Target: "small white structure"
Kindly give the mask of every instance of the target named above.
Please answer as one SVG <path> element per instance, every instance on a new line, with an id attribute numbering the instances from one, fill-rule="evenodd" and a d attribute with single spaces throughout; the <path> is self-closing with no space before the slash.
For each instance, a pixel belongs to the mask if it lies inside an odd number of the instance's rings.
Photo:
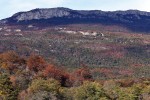
<path id="1" fill-rule="evenodd" d="M 103 50 L 106 50 L 108 48 L 101 46 L 103 47 L 99 47 Z"/>
<path id="2" fill-rule="evenodd" d="M 0 32 L 2 29 L 4 28 L 0 28 Z"/>
<path id="3" fill-rule="evenodd" d="M 94 32 L 90 35 L 97 36 L 99 34 L 96 32 Z"/>
<path id="4" fill-rule="evenodd" d="M 8 29 L 6 28 L 8 27 L 4 27 L 4 30 Z"/>
<path id="5" fill-rule="evenodd" d="M 102 37 L 106 36 L 102 33 L 100 33 Z"/>
<path id="6" fill-rule="evenodd" d="M 11 35 L 6 33 L 3 35 L 7 36 Z"/>
<path id="7" fill-rule="evenodd" d="M 61 28 L 57 28 L 60 30 L 64 29 L 60 27 Z"/>
<path id="8" fill-rule="evenodd" d="M 16 29 L 15 32 L 21 32 L 21 29 Z"/>
<path id="9" fill-rule="evenodd" d="M 22 36 L 24 35 L 20 33 L 18 34 L 14 34 L 17 36 Z"/>
<path id="10" fill-rule="evenodd" d="M 7 29 L 6 32 L 11 32 L 11 29 Z"/>
<path id="11" fill-rule="evenodd" d="M 28 25 L 28 28 L 32 28 L 34 26 L 32 25 Z"/>
<path id="12" fill-rule="evenodd" d="M 76 34 L 76 32 L 74 31 L 66 31 L 66 33 L 72 34 Z"/>
<path id="13" fill-rule="evenodd" d="M 89 32 L 85 32 L 81 31 L 79 32 L 83 35 L 90 35 L 90 33 Z"/>
<path id="14" fill-rule="evenodd" d="M 68 31 L 62 30 L 59 32 L 64 32 L 70 34 L 76 34 L 78 32 L 72 31 Z"/>
<path id="15" fill-rule="evenodd" d="M 99 34 L 96 32 L 86 32 L 80 31 L 81 34 L 84 35 L 97 36 Z"/>
<path id="16" fill-rule="evenodd" d="M 77 41 L 73 43 L 78 44 L 81 43 Z"/>
<path id="17" fill-rule="evenodd" d="M 34 49 L 34 51 L 39 52 L 39 50 L 38 49 Z"/>
<path id="18" fill-rule="evenodd" d="M 61 27 L 57 27 L 54 29 L 59 30 L 66 30 L 66 28 Z"/>

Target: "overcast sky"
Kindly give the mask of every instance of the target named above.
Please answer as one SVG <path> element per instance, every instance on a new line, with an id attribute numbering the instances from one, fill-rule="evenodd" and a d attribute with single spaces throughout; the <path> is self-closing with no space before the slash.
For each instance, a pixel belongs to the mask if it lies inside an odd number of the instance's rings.
<path id="1" fill-rule="evenodd" d="M 73 9 L 75 9 L 80 10 L 78 9 L 85 10 L 98 10 L 109 11 L 122 10 L 135 9 L 145 11 L 149 11 L 150 13 L 150 0 L 0 0 L 0 19 L 1 19 L 12 16 L 14 13 L 22 11 L 26 11 L 37 8 L 46 8 L 61 7 L 65 7 Z"/>

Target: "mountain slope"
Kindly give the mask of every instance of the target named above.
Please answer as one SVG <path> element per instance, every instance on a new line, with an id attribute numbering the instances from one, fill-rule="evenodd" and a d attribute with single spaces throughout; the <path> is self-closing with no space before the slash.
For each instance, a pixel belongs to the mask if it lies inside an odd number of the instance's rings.
<path id="1" fill-rule="evenodd" d="M 37 54 L 42 56 L 46 58 L 49 63 L 53 63 L 59 66 L 64 66 L 64 68 L 68 68 L 69 70 L 73 70 L 80 67 L 84 65 L 89 66 L 92 70 L 93 74 L 95 78 L 100 78 L 104 79 L 109 78 L 132 77 L 150 77 L 150 52 L 149 17 L 150 16 L 148 12 L 143 12 L 134 10 L 122 11 L 111 12 L 97 11 L 89 11 L 73 10 L 66 8 L 53 8 L 51 9 L 35 9 L 28 12 L 20 12 L 7 19 L 1 20 L 2 25 L 0 25 L 0 53 L 6 52 L 11 50 L 16 52 L 23 57 L 28 56 L 32 54 Z M 145 32 L 147 34 L 140 34 Z M 139 32 L 132 32 L 137 31 Z"/>
<path id="2" fill-rule="evenodd" d="M 142 32 L 150 32 L 150 13 L 136 10 L 119 11 L 109 12 L 108 10 L 108 12 L 97 10 L 90 10 L 92 11 L 84 10 L 73 10 L 66 8 L 59 7 L 59 8 L 40 9 L 36 9 L 26 12 L 20 12 L 13 15 L 12 17 L 4 19 L 0 21 L 1 24 L 11 24 L 9 25 L 16 24 L 37 24 L 41 24 L 39 25 L 45 24 L 49 25 L 72 24 L 76 23 L 76 24 L 80 23 L 84 24 L 85 23 L 98 23 L 106 25 L 120 25 L 124 27 L 126 27 L 133 31 Z"/>

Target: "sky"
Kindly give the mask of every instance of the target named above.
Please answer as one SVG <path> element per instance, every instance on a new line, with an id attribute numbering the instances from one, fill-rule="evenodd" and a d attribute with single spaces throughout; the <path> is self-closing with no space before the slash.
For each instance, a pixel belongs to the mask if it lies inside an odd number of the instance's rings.
<path id="1" fill-rule="evenodd" d="M 63 7 L 70 8 L 76 10 L 99 10 L 108 11 L 125 10 L 134 9 L 143 11 L 147 11 L 150 12 L 150 0 L 0 0 L 0 19 L 4 19 L 5 18 L 10 17 L 14 14 L 18 12 L 24 11 L 28 11 L 37 8 L 46 8 Z"/>

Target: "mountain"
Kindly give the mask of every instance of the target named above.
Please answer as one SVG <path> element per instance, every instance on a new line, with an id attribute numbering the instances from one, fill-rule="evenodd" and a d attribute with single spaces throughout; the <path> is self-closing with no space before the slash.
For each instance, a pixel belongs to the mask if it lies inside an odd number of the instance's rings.
<path id="1" fill-rule="evenodd" d="M 150 12 L 139 11 L 137 10 L 118 11 L 110 11 L 92 10 L 73 10 L 68 8 L 58 7 L 58 8 L 40 9 L 35 9 L 30 11 L 24 12 L 20 12 L 15 14 L 11 17 L 4 19 L 0 21 L 1 24 L 15 25 L 25 24 L 32 24 L 49 25 L 67 24 L 80 23 L 84 24 L 87 23 L 98 23 L 106 25 L 117 25 L 121 26 L 126 27 L 132 31 L 143 32 L 150 32 Z"/>
<path id="2" fill-rule="evenodd" d="M 134 78 L 145 77 L 150 77 L 150 34 L 150 13 L 136 10 L 121 11 L 107 12 L 96 10 L 86 11 L 88 10 L 73 10 L 66 8 L 53 8 L 49 9 L 36 9 L 26 12 L 20 12 L 15 14 L 11 17 L 1 20 L 0 31 L 0 53 L 8 51 L 14 51 L 22 57 L 26 59 L 31 55 L 39 55 L 45 58 L 46 61 L 51 64 L 51 63 L 59 66 L 70 71 L 74 70 L 83 66 L 88 66 L 92 71 L 94 78 L 98 79 L 119 78 L 136 77 Z M 14 54 L 10 57 L 7 53 L 5 58 L 14 58 Z M 10 63 L 11 68 L 16 68 Z M 1 62 L 1 60 L 0 65 L 6 65 Z M 0 54 L 0 60 L 2 56 Z M 0 71 L 4 71 L 2 68 Z"/>

